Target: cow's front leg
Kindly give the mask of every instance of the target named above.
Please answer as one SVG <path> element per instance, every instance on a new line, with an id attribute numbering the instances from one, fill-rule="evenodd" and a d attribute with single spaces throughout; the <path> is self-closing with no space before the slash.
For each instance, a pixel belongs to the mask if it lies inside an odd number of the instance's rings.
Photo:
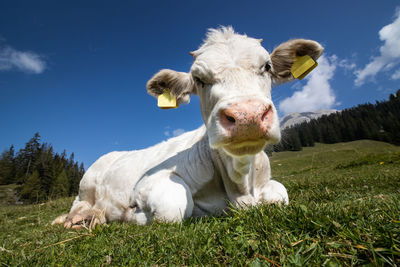
<path id="1" fill-rule="evenodd" d="M 284 185 L 274 180 L 271 180 L 263 187 L 262 192 L 262 200 L 267 202 L 270 203 L 282 203 L 287 204 L 289 203 L 289 199 L 287 191 Z"/>
<path id="2" fill-rule="evenodd" d="M 58 217 L 52 222 L 52 225 L 57 224 L 64 224 L 64 227 L 67 228 L 79 229 L 84 227 L 92 229 L 98 224 L 106 224 L 105 209 L 101 210 L 91 205 L 86 201 L 75 201 L 73 205 L 69 214 L 65 214 Z"/>
<path id="3" fill-rule="evenodd" d="M 193 207 L 193 202 L 192 195 L 189 188 L 183 180 L 178 176 L 167 171 L 162 171 L 144 178 L 135 188 L 132 206 L 135 210 L 130 220 L 138 224 L 147 224 L 154 220 L 164 222 L 179 222 L 183 219 L 190 217 L 192 215 Z"/>

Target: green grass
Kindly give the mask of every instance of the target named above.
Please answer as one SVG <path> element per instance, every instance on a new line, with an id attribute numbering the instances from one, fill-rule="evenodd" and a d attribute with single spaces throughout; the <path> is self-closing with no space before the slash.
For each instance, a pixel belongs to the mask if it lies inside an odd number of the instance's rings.
<path id="1" fill-rule="evenodd" d="M 358 141 L 331 145 L 318 144 L 312 148 L 306 148 L 300 152 L 284 152 L 273 154 L 271 160 L 273 177 L 287 186 L 291 203 L 287 206 L 265 205 L 245 211 L 234 209 L 226 216 L 189 219 L 180 224 L 167 224 L 157 223 L 147 226 L 139 226 L 123 223 L 113 223 L 107 226 L 98 226 L 91 232 L 85 229 L 77 231 L 65 230 L 61 226 L 53 227 L 49 225 L 52 219 L 70 208 L 73 198 L 57 200 L 38 205 L 0 207 L 0 263 L 5 266 L 26 265 L 83 265 L 87 266 L 114 265 L 237 265 L 266 266 L 305 266 L 400 265 L 400 147 L 373 141 Z"/>

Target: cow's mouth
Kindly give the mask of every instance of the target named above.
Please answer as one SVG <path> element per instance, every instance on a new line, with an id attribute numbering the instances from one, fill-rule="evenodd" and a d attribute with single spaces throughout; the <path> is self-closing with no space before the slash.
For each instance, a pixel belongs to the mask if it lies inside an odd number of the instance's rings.
<path id="1" fill-rule="evenodd" d="M 267 143 L 265 139 L 260 139 L 258 140 L 251 140 L 239 141 L 231 142 L 227 144 L 223 145 L 223 149 L 230 154 L 234 156 L 254 155 L 262 151 Z"/>

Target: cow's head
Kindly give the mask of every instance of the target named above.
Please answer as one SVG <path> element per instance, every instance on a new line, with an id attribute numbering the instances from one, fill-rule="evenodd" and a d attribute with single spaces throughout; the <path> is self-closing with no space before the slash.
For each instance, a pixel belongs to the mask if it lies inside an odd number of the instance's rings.
<path id="1" fill-rule="evenodd" d="M 163 93 L 165 88 L 169 88 L 179 103 L 189 102 L 191 94 L 196 94 L 200 97 L 201 112 L 206 126 L 211 148 L 221 148 L 234 157 L 255 154 L 263 150 L 266 144 L 279 142 L 280 136 L 279 122 L 276 109 L 271 99 L 271 85 L 286 82 L 294 79 L 290 71 L 296 56 L 310 55 L 315 61 L 322 53 L 323 47 L 315 41 L 300 39 L 296 39 L 280 44 L 270 55 L 261 45 L 261 40 L 237 34 L 229 26 L 217 30 L 213 29 L 209 30 L 204 44 L 196 51 L 191 53 L 194 58 L 190 73 L 177 72 L 172 70 L 162 70 L 153 76 L 147 84 L 147 89 L 150 94 L 156 97 Z"/>

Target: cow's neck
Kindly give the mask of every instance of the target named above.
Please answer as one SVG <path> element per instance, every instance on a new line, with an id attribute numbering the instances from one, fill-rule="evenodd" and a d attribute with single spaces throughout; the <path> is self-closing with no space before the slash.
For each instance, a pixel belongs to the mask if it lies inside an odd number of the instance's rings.
<path id="1" fill-rule="evenodd" d="M 175 170 L 184 180 L 194 195 L 200 190 L 207 188 L 207 184 L 213 179 L 218 179 L 222 180 L 224 190 L 228 199 L 233 203 L 237 205 L 251 205 L 255 204 L 257 197 L 257 182 L 254 177 L 257 177 L 254 166 L 256 161 L 260 158 L 258 154 L 253 156 L 239 157 L 233 157 L 228 154 L 222 149 L 214 149 L 210 148 L 206 129 L 204 126 L 193 132 L 190 138 L 186 136 L 187 140 L 177 139 L 177 142 L 182 143 L 187 141 L 192 142 L 191 148 L 179 153 L 179 159 Z"/>
<path id="2" fill-rule="evenodd" d="M 233 157 L 227 154 L 223 151 L 220 151 L 220 154 L 225 164 L 226 170 L 229 177 L 236 184 L 245 186 L 246 185 L 251 168 L 254 161 L 254 156 L 246 156 L 238 158 L 239 157 Z"/>
<path id="3" fill-rule="evenodd" d="M 253 174 L 252 172 L 255 156 L 235 157 L 231 156 L 221 149 L 219 149 L 214 151 L 215 159 L 216 160 L 220 175 L 225 187 L 227 195 L 230 201 L 238 205 L 251 205 L 255 204 L 255 199 L 253 190 L 252 179 Z"/>

